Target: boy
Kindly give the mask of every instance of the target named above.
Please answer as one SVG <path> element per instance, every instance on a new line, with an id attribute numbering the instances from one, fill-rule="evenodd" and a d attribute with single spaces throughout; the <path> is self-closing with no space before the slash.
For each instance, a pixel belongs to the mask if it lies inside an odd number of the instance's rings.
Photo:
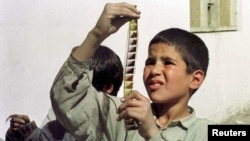
<path id="1" fill-rule="evenodd" d="M 142 141 L 146 140 L 155 141 L 170 141 L 174 140 L 199 141 L 207 141 L 207 124 L 214 123 L 206 119 L 196 118 L 194 109 L 188 106 L 189 99 L 200 86 L 205 78 L 208 64 L 208 51 L 205 45 L 201 39 L 195 35 L 184 30 L 175 28 L 164 30 L 158 34 L 151 40 L 148 50 L 148 57 L 145 63 L 143 78 L 150 100 L 137 91 L 132 91 L 130 95 L 121 99 L 116 97 L 108 96 L 95 92 L 92 85 L 90 83 L 93 76 L 92 71 L 87 65 L 88 61 L 102 42 L 110 35 L 114 33 L 123 25 L 132 19 L 139 19 L 140 13 L 135 6 L 127 3 L 107 3 L 95 27 L 89 33 L 79 48 L 75 50 L 63 66 L 57 76 L 51 89 L 51 98 L 52 106 L 58 119 L 69 132 L 80 141 L 86 140 L 93 141 Z M 132 118 L 138 123 L 138 129 L 134 130 L 127 130 L 123 119 L 129 119 Z M 71 84 L 77 84 L 74 88 Z M 72 77 L 74 81 L 69 81 Z"/>
<path id="2" fill-rule="evenodd" d="M 57 121 L 55 117 L 53 118 L 44 126 L 41 129 L 37 127 L 36 123 L 34 121 L 30 121 L 29 117 L 26 115 L 16 114 L 11 116 L 10 124 L 10 128 L 8 130 L 6 134 L 6 141 L 22 141 L 26 140 L 33 141 L 76 141 L 76 139 L 66 131 L 64 127 Z M 100 46 L 97 50 L 93 56 L 92 65 L 94 76 L 92 81 L 92 85 L 94 86 L 97 91 L 101 91 L 105 94 L 109 94 L 113 96 L 117 96 L 119 89 L 122 84 L 123 78 L 123 68 L 122 63 L 119 57 L 110 49 L 104 46 Z M 53 111 L 49 114 L 53 116 Z"/>

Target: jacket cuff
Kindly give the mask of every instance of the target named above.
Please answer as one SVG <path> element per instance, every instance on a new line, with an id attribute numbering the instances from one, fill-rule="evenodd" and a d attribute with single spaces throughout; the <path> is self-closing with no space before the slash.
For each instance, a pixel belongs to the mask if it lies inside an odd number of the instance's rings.
<path id="1" fill-rule="evenodd" d="M 34 121 L 30 122 L 30 123 L 23 126 L 19 131 L 19 132 L 21 136 L 21 137 L 25 138 L 29 136 L 34 130 L 38 128 L 35 122 Z"/>

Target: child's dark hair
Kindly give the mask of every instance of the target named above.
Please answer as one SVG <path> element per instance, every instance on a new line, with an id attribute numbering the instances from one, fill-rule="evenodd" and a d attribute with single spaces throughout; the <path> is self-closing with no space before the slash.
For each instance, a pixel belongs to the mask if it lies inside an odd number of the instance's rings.
<path id="1" fill-rule="evenodd" d="M 176 28 L 171 28 L 162 31 L 157 34 L 150 42 L 149 46 L 153 44 L 160 43 L 165 43 L 175 47 L 180 53 L 181 54 L 183 59 L 187 66 L 187 73 L 189 74 L 199 69 L 203 71 L 204 72 L 204 76 L 206 76 L 209 60 L 208 50 L 204 42 L 196 35 L 182 29 Z"/>
<path id="2" fill-rule="evenodd" d="M 105 88 L 109 88 L 111 85 L 112 83 L 113 87 L 113 90 L 111 94 L 112 95 L 117 96 L 117 94 L 122 84 L 123 78 L 123 66 L 121 61 L 118 55 L 113 51 L 107 47 L 105 46 L 100 46 L 96 51 L 93 57 L 93 63 L 92 65 L 94 74 L 93 77 L 92 83 L 95 88 L 99 91 L 103 91 Z"/>

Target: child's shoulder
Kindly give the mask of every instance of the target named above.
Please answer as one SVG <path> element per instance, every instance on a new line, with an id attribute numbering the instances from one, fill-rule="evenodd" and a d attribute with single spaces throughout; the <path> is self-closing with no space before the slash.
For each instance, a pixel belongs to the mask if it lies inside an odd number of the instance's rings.
<path id="1" fill-rule="evenodd" d="M 217 124 L 216 122 L 206 118 L 197 118 L 196 122 L 195 123 L 199 125 L 200 123 L 200 125 L 204 125 Z"/>
<path id="2" fill-rule="evenodd" d="M 107 94 L 105 94 L 106 98 L 109 99 L 110 102 L 118 107 L 121 103 L 121 97 L 114 96 Z"/>

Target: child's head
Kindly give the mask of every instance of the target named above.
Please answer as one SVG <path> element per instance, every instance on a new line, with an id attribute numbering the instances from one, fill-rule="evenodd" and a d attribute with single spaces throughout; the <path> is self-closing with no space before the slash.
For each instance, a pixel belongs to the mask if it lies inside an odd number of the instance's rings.
<path id="1" fill-rule="evenodd" d="M 92 83 L 95 88 L 99 91 L 104 91 L 104 92 L 112 87 L 111 95 L 117 96 L 117 94 L 122 84 L 123 78 L 123 66 L 121 61 L 118 55 L 113 51 L 107 47 L 103 46 L 100 46 L 96 51 L 93 57 L 93 66 L 92 64 L 94 74 L 93 77 Z"/>
<path id="2" fill-rule="evenodd" d="M 183 59 L 187 66 L 187 73 L 189 74 L 199 69 L 203 71 L 205 76 L 207 71 L 209 61 L 208 50 L 204 42 L 197 36 L 196 35 L 182 29 L 174 28 L 169 28 L 171 29 L 164 30 L 158 33 L 151 41 L 149 45 L 149 46 L 156 43 L 165 43 L 173 46 L 179 51 L 182 56 Z"/>
<path id="3" fill-rule="evenodd" d="M 160 32 L 150 41 L 148 53 L 148 57 L 145 63 L 144 73 L 143 75 L 144 83 L 150 98 L 154 103 L 162 103 L 177 102 L 181 100 L 186 103 L 192 94 L 199 88 L 203 81 L 205 77 L 208 65 L 208 51 L 206 46 L 202 40 L 197 36 L 191 33 L 184 30 L 175 28 L 171 28 Z"/>

